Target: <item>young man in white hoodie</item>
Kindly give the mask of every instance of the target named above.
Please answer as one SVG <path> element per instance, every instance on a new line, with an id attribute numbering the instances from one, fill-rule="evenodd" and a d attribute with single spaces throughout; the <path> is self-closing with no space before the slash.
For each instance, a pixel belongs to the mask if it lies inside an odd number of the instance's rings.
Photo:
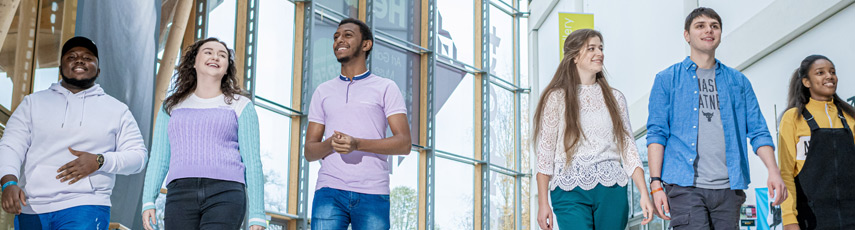
<path id="1" fill-rule="evenodd" d="M 145 167 L 146 151 L 137 123 L 126 105 L 105 93 L 94 81 L 100 73 L 97 48 L 92 41 L 84 37 L 73 37 L 63 45 L 60 63 L 61 82 L 52 84 L 50 88 L 26 96 L 6 124 L 6 129 L 0 143 L 0 182 L 2 186 L 2 207 L 4 211 L 15 215 L 15 229 L 106 229 L 109 223 L 111 202 L 110 198 L 116 174 L 137 174 Z"/>

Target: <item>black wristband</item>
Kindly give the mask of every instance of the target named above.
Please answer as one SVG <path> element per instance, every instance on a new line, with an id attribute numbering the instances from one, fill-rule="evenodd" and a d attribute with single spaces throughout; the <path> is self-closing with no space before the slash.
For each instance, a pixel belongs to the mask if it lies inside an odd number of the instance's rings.
<path id="1" fill-rule="evenodd" d="M 653 181 L 659 181 L 661 183 L 664 181 L 659 177 L 650 177 L 650 183 L 652 184 Z"/>

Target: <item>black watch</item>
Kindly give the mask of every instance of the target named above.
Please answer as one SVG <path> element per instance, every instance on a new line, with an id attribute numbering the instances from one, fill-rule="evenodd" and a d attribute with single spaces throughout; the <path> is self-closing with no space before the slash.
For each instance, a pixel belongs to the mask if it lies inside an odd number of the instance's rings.
<path id="1" fill-rule="evenodd" d="M 651 185 L 653 181 L 659 181 L 660 183 L 664 183 L 664 181 L 659 177 L 650 177 L 650 183 Z"/>
<path id="2" fill-rule="evenodd" d="M 103 154 L 97 154 L 97 156 L 96 160 L 98 164 L 98 169 L 100 169 L 103 165 L 105 160 Z"/>

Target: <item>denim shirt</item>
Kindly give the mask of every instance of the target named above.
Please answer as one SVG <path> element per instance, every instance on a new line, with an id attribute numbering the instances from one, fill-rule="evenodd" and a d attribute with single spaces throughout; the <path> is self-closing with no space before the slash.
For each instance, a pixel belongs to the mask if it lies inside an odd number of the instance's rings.
<path id="1" fill-rule="evenodd" d="M 695 173 L 694 162 L 698 157 L 697 147 L 698 139 L 698 117 L 699 98 L 698 94 L 697 65 L 688 57 L 683 61 L 673 65 L 657 74 L 649 98 L 649 115 L 647 125 L 647 145 L 655 143 L 665 146 L 661 179 L 667 183 L 683 186 L 694 186 Z M 762 146 L 770 146 L 774 148 L 772 139 L 750 82 L 742 73 L 715 60 L 715 79 L 718 91 L 720 109 L 725 141 L 725 155 L 728 175 L 731 189 L 747 189 L 750 182 L 749 169 L 749 162 L 747 158 L 747 139 L 750 139 L 755 152 Z"/>

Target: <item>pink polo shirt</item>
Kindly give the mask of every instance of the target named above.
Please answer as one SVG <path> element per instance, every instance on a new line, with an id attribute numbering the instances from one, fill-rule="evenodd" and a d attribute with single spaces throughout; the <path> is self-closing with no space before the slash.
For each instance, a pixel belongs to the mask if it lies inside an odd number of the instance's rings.
<path id="1" fill-rule="evenodd" d="M 355 77 L 352 81 L 342 76 L 325 82 L 318 86 L 314 93 L 310 104 L 308 118 L 312 122 L 325 125 L 324 138 L 330 138 L 337 131 L 362 139 L 385 139 L 388 124 L 387 117 L 396 114 L 406 114 L 407 109 L 399 88 L 392 80 L 373 75 L 370 71 Z M 348 154 L 342 154 L 335 152 L 322 159 L 316 189 L 325 187 L 367 194 L 390 194 L 388 155 L 359 151 L 354 151 Z"/>

